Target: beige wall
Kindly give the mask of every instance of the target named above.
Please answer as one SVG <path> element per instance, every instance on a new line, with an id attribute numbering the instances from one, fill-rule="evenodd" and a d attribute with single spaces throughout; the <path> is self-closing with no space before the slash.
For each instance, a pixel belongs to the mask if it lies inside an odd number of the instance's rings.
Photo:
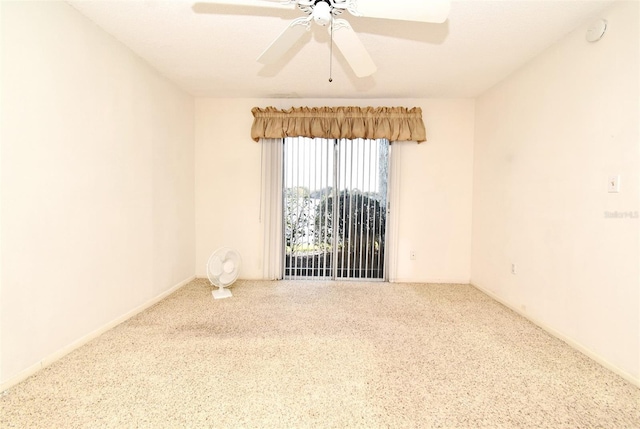
<path id="1" fill-rule="evenodd" d="M 315 100 L 197 99 L 196 107 L 196 274 L 204 277 L 207 258 L 220 245 L 236 247 L 242 255 L 244 264 L 240 277 L 254 279 L 262 277 L 262 227 L 259 221 L 260 197 L 260 145 L 250 139 L 250 129 L 252 122 L 251 107 L 273 105 L 279 108 L 288 108 L 293 106 L 356 105 L 422 107 L 429 141 L 418 145 L 414 143 L 403 144 L 398 247 L 398 281 L 468 282 L 470 277 L 471 195 L 472 184 L 474 100 Z M 412 262 L 409 258 L 410 250 L 416 250 L 417 259 Z"/>
<path id="2" fill-rule="evenodd" d="M 63 2 L 2 2 L 2 43 L 1 210 L 1 342 L 1 382 L 16 377 L 95 330 L 106 325 L 194 275 L 194 242 L 193 139 L 194 117 L 193 98 L 166 81 L 130 51 Z"/>
<path id="3" fill-rule="evenodd" d="M 640 378 L 640 304 L 640 219 L 606 218 L 605 212 L 638 213 L 640 190 L 639 86 L 640 64 L 639 2 L 621 2 L 607 13 L 608 29 L 602 40 L 596 43 L 585 42 L 586 25 L 581 27 L 476 101 L 476 118 L 471 281 L 612 367 L 636 380 Z M 622 190 L 619 194 L 607 194 L 607 177 L 620 173 Z M 512 263 L 518 264 L 516 276 L 510 273 Z"/>

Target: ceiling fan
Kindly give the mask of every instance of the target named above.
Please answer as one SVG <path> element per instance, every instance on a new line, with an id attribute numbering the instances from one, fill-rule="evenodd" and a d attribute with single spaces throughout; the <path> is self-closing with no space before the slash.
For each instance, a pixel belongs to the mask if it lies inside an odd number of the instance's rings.
<path id="1" fill-rule="evenodd" d="M 332 41 L 342 53 L 357 77 L 365 77 L 374 74 L 377 68 L 363 44 L 347 20 L 336 18 L 345 12 L 358 17 L 433 23 L 441 23 L 446 20 L 450 9 L 450 0 L 289 0 L 204 0 L 202 2 L 228 5 L 298 9 L 307 15 L 293 20 L 284 30 L 265 50 L 258 58 L 258 62 L 266 65 L 274 63 L 282 57 L 310 29 L 313 22 L 321 26 L 327 27 Z"/>

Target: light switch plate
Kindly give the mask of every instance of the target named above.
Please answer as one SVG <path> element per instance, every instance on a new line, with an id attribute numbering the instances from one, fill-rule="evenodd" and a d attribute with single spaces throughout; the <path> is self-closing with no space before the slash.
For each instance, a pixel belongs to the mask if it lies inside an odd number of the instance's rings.
<path id="1" fill-rule="evenodd" d="M 608 177 L 608 192 L 611 193 L 619 193 L 620 191 L 620 175 L 612 175 Z"/>

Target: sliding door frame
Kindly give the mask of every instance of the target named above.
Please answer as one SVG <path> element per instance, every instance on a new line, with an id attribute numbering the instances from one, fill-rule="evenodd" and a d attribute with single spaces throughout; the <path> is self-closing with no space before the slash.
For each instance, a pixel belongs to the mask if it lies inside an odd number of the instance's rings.
<path id="1" fill-rule="evenodd" d="M 315 261 L 311 269 L 312 275 L 296 276 L 298 266 L 287 267 L 287 250 L 285 234 L 286 226 L 286 203 L 287 193 L 285 192 L 288 166 L 287 161 L 287 148 L 286 139 L 283 139 L 282 181 L 283 187 L 282 200 L 282 250 L 283 254 L 282 261 L 282 273 L 284 279 L 319 280 L 374 282 L 389 282 L 388 266 L 390 257 L 388 242 L 391 186 L 389 186 L 392 151 L 392 145 L 387 141 L 387 158 L 386 179 L 387 183 L 384 207 L 380 207 L 380 216 L 384 212 L 385 219 L 384 227 L 379 230 L 380 234 L 384 233 L 384 239 L 379 246 L 384 249 L 382 261 L 378 260 L 381 264 L 382 277 L 378 278 L 354 277 L 341 277 L 339 271 L 345 271 L 344 262 L 346 247 L 342 248 L 342 266 L 340 267 L 338 262 L 339 248 L 339 238 L 337 234 L 340 203 L 339 205 L 340 193 L 341 168 L 340 143 L 349 139 L 325 139 L 332 148 L 333 168 L 332 176 L 333 182 L 331 195 L 332 199 L 332 223 L 331 227 L 332 247 L 332 253 L 328 257 L 325 250 L 323 267 L 315 269 Z M 332 276 L 319 275 L 314 277 L 313 272 L 327 273 L 326 262 L 328 258 L 331 263 L 330 271 Z M 353 146 L 358 139 L 351 139 L 351 159 L 353 164 Z M 347 255 L 347 266 L 346 273 L 350 272 L 350 260 L 351 255 Z M 351 211 L 353 200 L 349 194 L 350 216 L 354 215 Z M 360 250 L 362 254 L 362 233 L 364 228 L 361 224 Z M 346 216 L 346 199 L 342 206 L 343 216 Z M 362 270 L 362 255 L 360 254 L 359 270 Z M 367 180 L 371 181 L 371 167 L 369 164 L 369 174 Z M 361 212 L 364 208 L 364 199 L 361 199 Z M 288 269 L 293 271 L 294 275 L 286 275 Z M 329 177 L 328 170 L 330 166 L 327 158 L 327 177 Z M 328 226 L 325 221 L 325 238 Z M 366 268 L 369 261 L 367 256 L 365 263 Z M 360 139 L 375 141 L 379 139 Z M 376 220 L 374 207 L 374 226 Z M 367 255 L 369 251 L 369 244 L 366 249 Z M 367 232 L 367 244 L 370 236 Z M 294 259 L 292 250 L 290 259 Z M 353 179 L 354 172 L 352 170 L 351 175 Z M 307 266 L 306 273 L 310 272 Z M 351 246 L 349 242 L 349 249 L 351 252 Z M 347 168 L 345 163 L 345 174 Z M 375 246 L 373 241 L 371 247 Z M 347 188 L 345 180 L 345 190 Z"/>

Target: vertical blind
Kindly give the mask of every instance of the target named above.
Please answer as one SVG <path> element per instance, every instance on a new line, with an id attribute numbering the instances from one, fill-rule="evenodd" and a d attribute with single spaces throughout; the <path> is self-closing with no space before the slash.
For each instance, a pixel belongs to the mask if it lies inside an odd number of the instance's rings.
<path id="1" fill-rule="evenodd" d="M 285 142 L 284 193 L 285 278 L 318 278 L 385 279 L 387 194 L 388 188 L 389 147 L 388 140 L 356 139 L 286 138 Z"/>

